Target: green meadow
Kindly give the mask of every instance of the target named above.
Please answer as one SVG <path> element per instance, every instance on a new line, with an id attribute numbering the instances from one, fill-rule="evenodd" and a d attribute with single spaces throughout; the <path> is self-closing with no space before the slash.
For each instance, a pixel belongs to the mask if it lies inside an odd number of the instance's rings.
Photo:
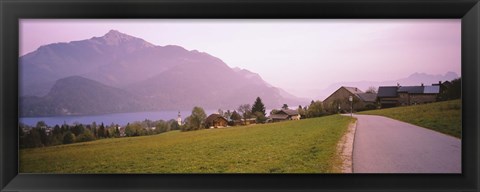
<path id="1" fill-rule="evenodd" d="M 461 138 L 462 121 L 461 120 L 461 100 L 454 100 L 450 101 L 447 101 L 427 104 L 392 108 L 368 111 L 360 112 L 359 114 L 379 115 L 384 116 L 406 122 L 433 130 L 456 137 Z"/>
<path id="2" fill-rule="evenodd" d="M 203 130 L 187 132 L 173 131 L 151 136 L 133 137 L 100 140 L 89 142 L 41 148 L 25 149 L 20 150 L 20 173 L 27 173 L 327 173 L 338 172 L 341 161 L 337 155 L 336 146 L 341 137 L 346 132 L 348 124 L 355 120 L 347 116 L 334 115 L 324 117 L 276 123 Z"/>

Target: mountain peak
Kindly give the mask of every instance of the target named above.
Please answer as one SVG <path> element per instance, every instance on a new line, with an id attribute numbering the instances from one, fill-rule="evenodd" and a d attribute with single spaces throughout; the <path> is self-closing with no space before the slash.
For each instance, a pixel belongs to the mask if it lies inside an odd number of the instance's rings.
<path id="1" fill-rule="evenodd" d="M 133 43 L 141 45 L 145 47 L 154 47 L 154 45 L 149 43 L 148 42 L 144 40 L 121 32 L 117 30 L 113 30 L 113 29 L 104 35 L 105 36 L 100 37 L 106 44 L 111 45 L 119 45 L 125 43 L 133 42 Z"/>
<path id="2" fill-rule="evenodd" d="M 116 41 L 121 40 L 130 40 L 135 38 L 133 37 L 128 35 L 120 32 L 116 30 L 111 30 L 103 36 L 104 39 L 109 40 L 118 40 Z"/>

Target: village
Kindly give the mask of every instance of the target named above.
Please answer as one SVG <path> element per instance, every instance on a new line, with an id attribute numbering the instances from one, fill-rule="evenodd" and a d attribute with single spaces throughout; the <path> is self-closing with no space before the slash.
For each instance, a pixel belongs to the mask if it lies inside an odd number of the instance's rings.
<path id="1" fill-rule="evenodd" d="M 26 142 L 22 147 L 38 147 L 89 141 L 105 138 L 129 137 L 158 134 L 174 130 L 189 131 L 208 129 L 222 128 L 288 121 L 292 121 L 335 114 L 352 113 L 369 110 L 424 104 L 452 99 L 451 93 L 450 89 L 458 89 L 459 79 L 441 82 L 429 85 L 403 86 L 399 84 L 391 86 L 370 87 L 366 92 L 356 87 L 341 86 L 322 101 L 311 101 L 309 106 L 300 106 L 296 109 L 291 109 L 286 103 L 279 109 L 272 109 L 267 116 L 264 105 L 259 97 L 252 106 L 248 104 L 240 105 L 238 109 L 224 111 L 220 109 L 215 113 L 207 115 L 201 107 L 195 107 L 190 115 L 185 118 L 178 112 L 177 118 L 166 121 L 161 120 L 153 121 L 147 119 L 141 122 L 132 122 L 125 126 L 121 126 L 117 124 L 105 125 L 88 124 L 62 125 L 49 126 L 39 121 L 35 127 L 21 125 L 19 130 L 22 140 Z"/>
<path id="2" fill-rule="evenodd" d="M 453 84 L 449 81 L 439 82 L 437 84 L 427 85 L 422 84 L 417 86 L 402 86 L 398 84 L 395 86 L 380 86 L 377 90 L 373 87 L 365 92 L 356 87 L 349 87 L 343 86 L 339 88 L 329 96 L 322 102 L 323 115 L 342 113 L 348 113 L 376 109 L 425 104 L 446 100 L 445 95 L 448 89 Z M 299 120 L 307 117 L 304 112 L 309 109 L 300 107 L 296 110 L 285 107 L 279 110 L 273 109 L 265 121 L 259 121 L 254 116 L 243 120 L 239 118 L 234 118 L 216 113 L 209 115 L 205 121 L 206 128 L 222 128 L 230 126 L 246 125 L 258 123 L 268 123 L 291 120 Z M 181 126 L 182 122 L 180 114 L 177 120 Z"/>

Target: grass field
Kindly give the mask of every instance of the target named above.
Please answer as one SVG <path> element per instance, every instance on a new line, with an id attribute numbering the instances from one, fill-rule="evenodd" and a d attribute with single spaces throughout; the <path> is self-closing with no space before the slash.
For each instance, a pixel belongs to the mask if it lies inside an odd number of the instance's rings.
<path id="1" fill-rule="evenodd" d="M 354 120 L 349 117 L 335 115 L 325 117 L 295 121 L 227 128 L 223 129 L 211 129 L 188 132 L 171 131 L 160 135 L 100 140 L 91 142 L 41 148 L 20 150 L 20 173 L 27 173 L 324 173 L 337 172 L 341 162 L 336 152 L 336 145 L 347 129 L 348 124 Z"/>
<path id="2" fill-rule="evenodd" d="M 401 107 L 368 111 L 361 112 L 358 114 L 362 114 L 379 115 L 384 116 L 406 122 L 430 129 L 453 136 L 459 138 L 461 137 L 461 130 L 462 126 L 461 119 L 461 100 L 451 100 L 453 101 L 448 101 L 412 106 Z"/>

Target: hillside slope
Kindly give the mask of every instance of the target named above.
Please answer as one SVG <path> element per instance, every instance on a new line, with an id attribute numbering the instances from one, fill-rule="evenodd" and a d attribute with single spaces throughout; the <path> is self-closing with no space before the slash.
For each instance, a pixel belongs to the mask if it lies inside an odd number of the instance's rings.
<path id="1" fill-rule="evenodd" d="M 376 110 L 360 112 L 360 114 L 377 115 L 384 116 L 406 122 L 416 125 L 434 130 L 443 133 L 459 138 L 461 138 L 462 128 L 462 109 L 461 100 L 453 100 L 451 101 L 447 101 L 427 104 L 412 106 L 400 107 Z"/>
<path id="2" fill-rule="evenodd" d="M 330 173 L 336 171 L 341 162 L 336 154 L 336 145 L 353 119 L 349 117 L 335 115 L 325 117 L 276 123 L 235 127 L 220 129 L 210 129 L 188 132 L 173 131 L 158 135 L 127 138 L 107 139 L 90 142 L 50 147 L 20 150 L 20 173 L 27 173 Z"/>
<path id="3" fill-rule="evenodd" d="M 58 80 L 47 95 L 43 97 L 29 96 L 31 97 L 23 97 L 20 101 L 20 108 L 21 116 L 39 116 L 40 113 L 42 116 L 61 115 L 74 115 L 93 114 L 125 112 L 143 109 L 140 97 L 129 93 L 120 89 L 104 85 L 95 81 L 78 76 L 72 76 Z"/>

